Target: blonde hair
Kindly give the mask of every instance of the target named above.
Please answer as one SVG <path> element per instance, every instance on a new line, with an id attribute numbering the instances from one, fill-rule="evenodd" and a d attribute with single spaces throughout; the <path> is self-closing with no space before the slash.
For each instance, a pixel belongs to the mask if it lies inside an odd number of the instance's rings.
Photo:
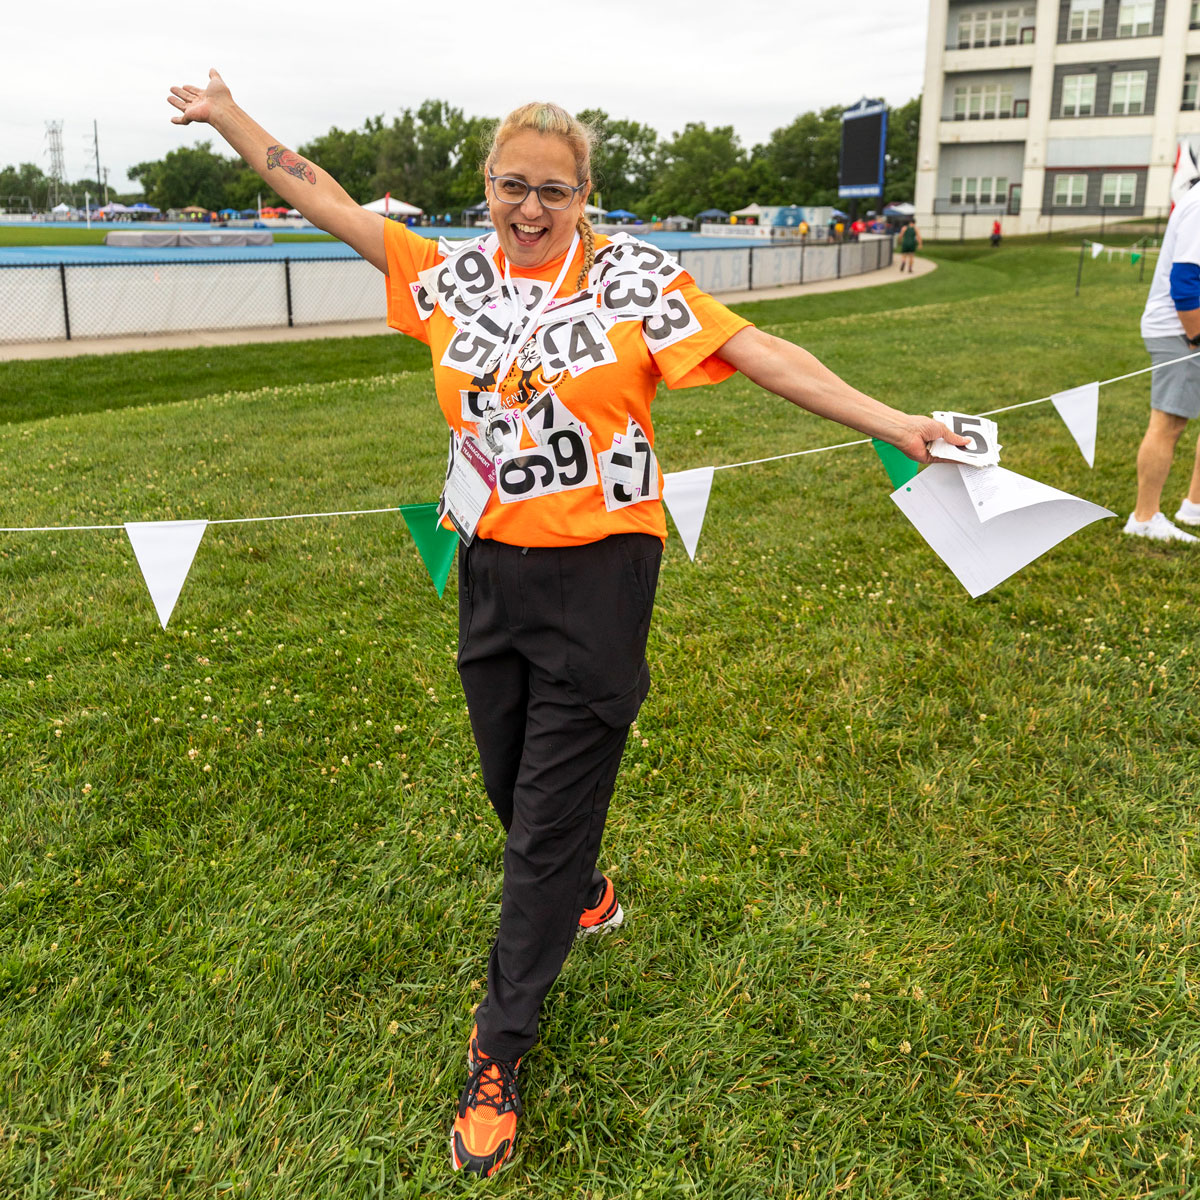
<path id="1" fill-rule="evenodd" d="M 483 166 L 485 178 L 503 144 L 515 133 L 526 130 L 559 137 L 566 143 L 574 158 L 576 170 L 576 182 L 581 184 L 590 178 L 590 154 L 595 135 L 595 131 L 558 105 L 546 102 L 531 102 L 512 111 L 496 126 Z M 575 285 L 577 290 L 583 287 L 595 259 L 595 234 L 586 213 L 581 213 L 576 227 L 584 246 L 584 260 Z"/>

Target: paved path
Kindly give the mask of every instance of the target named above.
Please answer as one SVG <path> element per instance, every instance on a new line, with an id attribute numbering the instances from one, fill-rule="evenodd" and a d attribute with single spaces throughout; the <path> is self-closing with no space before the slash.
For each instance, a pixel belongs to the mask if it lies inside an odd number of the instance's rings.
<path id="1" fill-rule="evenodd" d="M 336 324 L 187 332 L 153 335 L 138 335 L 104 339 L 61 340 L 40 342 L 0 344 L 0 361 L 53 358 L 175 348 L 208 347 L 250 343 L 298 341 L 334 337 L 370 336 L 390 332 L 380 319 Z M 720 294 L 719 299 L 727 305 L 901 283 L 936 269 L 936 264 L 925 258 L 916 257 L 914 274 L 900 273 L 897 259 L 890 267 L 858 275 L 807 284 Z"/>

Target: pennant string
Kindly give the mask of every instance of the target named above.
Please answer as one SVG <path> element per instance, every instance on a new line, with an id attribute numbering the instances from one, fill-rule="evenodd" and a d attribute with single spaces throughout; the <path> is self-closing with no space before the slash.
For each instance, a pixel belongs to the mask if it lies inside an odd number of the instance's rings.
<path id="1" fill-rule="evenodd" d="M 207 521 L 211 525 L 279 521 L 377 514 L 400 511 L 396 505 L 384 508 L 272 516 L 214 519 Z M 751 460 L 714 466 L 714 471 L 757 465 L 872 443 L 871 437 Z M 104 525 L 22 527 L 0 527 L 0 533 L 63 532 L 124 529 L 124 524 Z M 1101 387 L 1138 376 L 1200 356 L 1200 349 L 1192 353 L 1099 382 Z M 1053 397 L 1044 397 L 990 410 L 976 415 L 990 416 L 1049 402 Z"/>
<path id="2" fill-rule="evenodd" d="M 210 525 L 241 523 L 252 523 L 332 517 L 366 515 L 399 511 L 399 507 L 392 506 L 384 508 L 330 512 L 219 519 L 211 519 L 206 522 Z M 124 524 L 110 525 L 0 528 L 0 533 L 37 532 L 60 532 L 94 530 L 120 530 L 125 528 Z"/>
<path id="3" fill-rule="evenodd" d="M 1200 350 L 1186 355 L 1105 380 L 1099 381 L 1098 386 L 1102 387 L 1117 382 L 1123 381 L 1168 366 L 1193 359 L 1200 355 Z M 1048 402 L 1053 398 L 1045 397 L 1040 399 L 1028 401 L 992 410 L 974 415 L 989 416 L 1021 408 Z"/>
<path id="4" fill-rule="evenodd" d="M 738 467 L 761 464 L 801 456 L 819 453 L 852 446 L 870 444 L 871 438 L 852 441 L 799 451 L 743 462 L 714 466 L 714 470 L 732 469 Z"/>
<path id="5" fill-rule="evenodd" d="M 387 507 L 367 510 L 357 510 L 342 512 L 328 512 L 240 518 L 212 519 L 207 522 L 211 525 L 242 523 L 250 523 L 347 516 L 366 515 L 400 511 L 396 505 Z"/>

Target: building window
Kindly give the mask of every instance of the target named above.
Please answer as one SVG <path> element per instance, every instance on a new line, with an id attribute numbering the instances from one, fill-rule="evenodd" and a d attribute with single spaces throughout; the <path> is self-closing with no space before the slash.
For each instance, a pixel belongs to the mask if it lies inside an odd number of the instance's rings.
<path id="1" fill-rule="evenodd" d="M 1132 207 L 1135 202 L 1137 179 L 1136 175 L 1131 173 L 1113 174 L 1106 173 L 1102 176 L 1101 203 L 1103 207 Z"/>
<path id="2" fill-rule="evenodd" d="M 1013 109 L 1012 84 L 991 84 L 958 85 L 954 91 L 954 120 L 964 120 L 991 119 L 1011 116 Z"/>
<path id="3" fill-rule="evenodd" d="M 1119 37 L 1149 36 L 1152 32 L 1154 11 L 1154 0 L 1122 0 L 1119 7 L 1117 33 Z"/>
<path id="4" fill-rule="evenodd" d="M 1086 174 L 1056 174 L 1054 184 L 1053 203 L 1055 207 L 1081 207 L 1086 204 L 1087 184 L 1088 178 Z"/>
<path id="5" fill-rule="evenodd" d="M 1096 78 L 1095 74 L 1081 75 L 1064 75 L 1062 82 L 1062 94 L 1060 116 L 1066 117 L 1087 116 L 1092 114 L 1094 109 Z"/>
<path id="6" fill-rule="evenodd" d="M 1110 106 L 1110 115 L 1130 115 L 1141 114 L 1144 110 L 1147 75 L 1147 71 L 1128 71 L 1113 73 Z"/>
<path id="7" fill-rule="evenodd" d="M 1070 0 L 1068 24 L 1068 40 L 1087 40 L 1099 38 L 1101 30 L 1102 0 Z"/>
<path id="8" fill-rule="evenodd" d="M 950 204 L 984 205 L 1003 204 L 1007 198 L 1008 180 L 1004 177 L 957 177 L 951 179 L 950 192 Z"/>
<path id="9" fill-rule="evenodd" d="M 1013 116 L 1016 118 L 1023 118 L 1028 116 L 1028 99 L 1015 99 L 1013 106 Z"/>
<path id="10" fill-rule="evenodd" d="M 1191 0 L 1190 10 L 1189 27 L 1193 29 L 1200 28 L 1200 0 Z"/>
<path id="11" fill-rule="evenodd" d="M 1198 102 L 1198 91 L 1200 91 L 1200 67 L 1193 63 L 1188 63 L 1185 72 L 1181 109 L 1187 111 L 1196 111 L 1200 106 Z"/>
<path id="12" fill-rule="evenodd" d="M 957 47 L 961 49 L 990 46 L 1013 45 L 1026 40 L 1033 41 L 1031 24 L 1037 15 L 1035 5 L 1020 6 L 978 10 L 960 14 L 957 27 Z"/>

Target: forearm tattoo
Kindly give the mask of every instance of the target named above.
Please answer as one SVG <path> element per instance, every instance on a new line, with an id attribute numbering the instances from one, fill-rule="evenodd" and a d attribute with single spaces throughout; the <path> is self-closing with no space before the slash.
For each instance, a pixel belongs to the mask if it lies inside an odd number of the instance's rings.
<path id="1" fill-rule="evenodd" d="M 280 145 L 273 145 L 267 148 L 267 171 L 277 167 L 290 174 L 311 184 L 316 185 L 316 175 L 311 165 L 293 152 Z"/>

